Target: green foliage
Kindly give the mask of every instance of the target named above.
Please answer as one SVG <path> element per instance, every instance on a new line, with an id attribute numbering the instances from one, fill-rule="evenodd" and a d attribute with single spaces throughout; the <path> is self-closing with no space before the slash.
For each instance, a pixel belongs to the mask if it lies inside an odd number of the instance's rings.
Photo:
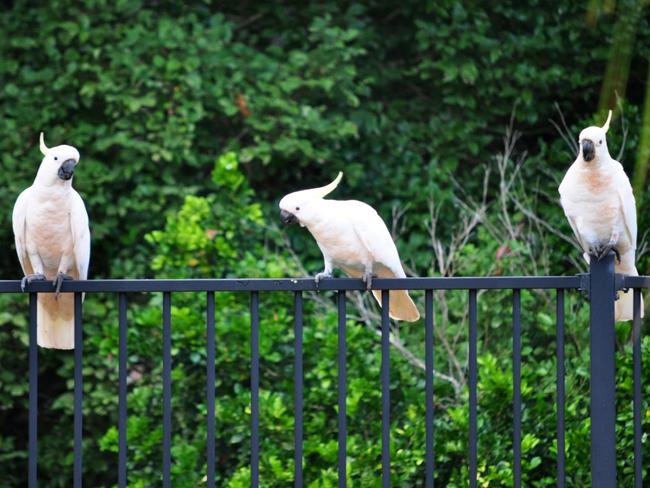
<path id="1" fill-rule="evenodd" d="M 259 236 L 259 228 L 263 222 L 260 204 L 252 201 L 253 194 L 238 168 L 238 163 L 234 153 L 227 153 L 217 159 L 212 175 L 212 181 L 218 192 L 205 197 L 187 196 L 181 209 L 177 214 L 168 218 L 164 231 L 154 231 L 145 237 L 156 249 L 157 254 L 152 260 L 151 266 L 154 271 L 172 269 L 177 272 L 169 277 L 220 276 L 230 272 L 243 258 L 255 259 L 252 253 L 255 249 L 244 250 L 239 244 Z"/>
<path id="2" fill-rule="evenodd" d="M 557 200 L 557 183 L 574 155 L 547 119 L 558 119 L 555 103 L 566 116 L 570 140 L 586 125 L 596 122 L 603 74 L 610 56 L 614 27 L 634 1 L 618 3 L 614 12 L 575 2 L 549 7 L 545 2 L 382 2 L 233 3 L 82 0 L 57 0 L 38 6 L 15 0 L 0 15 L 0 129 L 0 207 L 3 279 L 20 276 L 13 250 L 9 210 L 19 192 L 31 183 L 39 163 L 38 134 L 43 129 L 48 145 L 73 144 L 82 154 L 75 182 L 89 209 L 92 234 L 91 277 L 285 277 L 320 271 L 320 252 L 305 229 L 276 230 L 277 200 L 288 191 L 325 184 L 341 169 L 346 175 L 333 198 L 359 198 L 375 206 L 393 230 L 405 265 L 415 275 L 574 274 L 580 264 Z M 488 291 L 479 296 L 479 466 L 481 486 L 512 486 L 511 296 Z M 93 294 L 84 304 L 84 481 L 89 486 L 114 486 L 117 454 L 117 297 Z M 555 341 L 554 296 L 544 292 L 522 293 L 524 316 L 522 383 L 524 485 L 555 486 Z M 201 486 L 205 470 L 205 296 L 179 293 L 173 297 L 173 486 Z M 161 466 L 161 296 L 129 296 L 129 487 L 159 486 Z M 247 295 L 221 294 L 217 296 L 217 449 L 219 486 L 249 486 L 249 324 Z M 261 294 L 261 477 L 266 486 L 288 486 L 293 468 L 293 324 L 291 296 Z M 436 292 L 436 370 L 454 380 L 435 378 L 436 483 L 440 486 L 467 487 L 467 295 Z M 336 487 L 336 316 L 332 295 L 305 295 L 305 477 L 307 487 Z M 350 486 L 376 486 L 381 472 L 379 361 L 375 305 L 366 300 L 366 309 L 348 306 L 348 473 Z M 27 403 L 27 297 L 0 296 L 0 464 L 4 486 L 25 486 Z M 40 355 L 39 467 L 43 486 L 69 487 L 71 477 L 73 357 L 66 352 L 41 350 Z M 424 457 L 424 375 L 411 358 L 391 349 L 391 443 L 394 486 L 423 486 Z M 588 340 L 583 297 L 567 295 L 567 485 L 588 487 Z M 608 137 L 613 155 L 624 145 L 623 164 L 629 170 L 638 150 L 647 77 L 637 69 L 647 65 L 650 25 L 642 14 L 635 25 L 636 42 L 629 53 L 630 79 Z M 631 484 L 632 427 L 630 327 L 618 327 L 618 433 L 621 486 Z M 398 337 L 417 360 L 424 356 L 422 324 L 400 327 Z M 639 195 L 639 229 L 649 226 L 646 195 Z M 646 337 L 642 343 L 646 370 L 650 344 Z M 519 136 L 505 130 L 512 117 Z"/>

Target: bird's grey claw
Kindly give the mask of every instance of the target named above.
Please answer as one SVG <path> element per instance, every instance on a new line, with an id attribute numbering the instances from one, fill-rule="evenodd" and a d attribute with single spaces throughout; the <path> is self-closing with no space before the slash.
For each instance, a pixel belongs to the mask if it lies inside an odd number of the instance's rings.
<path id="1" fill-rule="evenodd" d="M 24 276 L 21 281 L 21 291 L 25 293 L 26 286 L 32 282 L 35 281 L 41 281 L 46 279 L 45 275 L 41 273 L 35 273 L 33 274 L 29 274 Z"/>
<path id="2" fill-rule="evenodd" d="M 620 254 L 618 250 L 613 243 L 609 243 L 605 245 L 600 246 L 592 250 L 592 254 L 596 257 L 598 261 L 602 260 L 605 257 L 611 252 L 614 252 L 617 262 L 620 263 L 621 261 Z"/>
<path id="3" fill-rule="evenodd" d="M 608 255 L 611 249 L 611 246 L 609 245 L 604 245 L 606 246 L 602 246 L 599 250 L 599 254 L 598 258 L 599 262 L 601 260 Z"/>
<path id="4" fill-rule="evenodd" d="M 62 284 L 64 280 L 69 280 L 73 279 L 72 277 L 61 272 L 59 272 L 53 282 L 53 285 L 55 289 L 55 299 L 58 299 L 59 294 L 60 296 L 60 291 Z"/>
<path id="5" fill-rule="evenodd" d="M 316 288 L 318 289 L 320 281 L 321 280 L 324 278 L 330 278 L 332 277 L 332 273 L 320 272 L 315 275 L 315 280 Z"/>
<path id="6" fill-rule="evenodd" d="M 367 291 L 368 290 L 371 290 L 372 286 L 372 282 L 374 275 L 370 272 L 363 274 L 362 280 L 365 282 Z"/>

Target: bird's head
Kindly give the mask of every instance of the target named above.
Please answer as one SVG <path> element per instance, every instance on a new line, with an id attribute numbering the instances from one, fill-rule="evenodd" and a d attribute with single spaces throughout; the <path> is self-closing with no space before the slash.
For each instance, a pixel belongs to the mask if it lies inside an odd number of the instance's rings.
<path id="1" fill-rule="evenodd" d="M 281 221 L 285 224 L 299 223 L 302 227 L 309 223 L 313 218 L 316 210 L 315 205 L 336 188 L 342 177 L 343 173 L 340 171 L 334 181 L 327 185 L 322 187 L 297 191 L 284 196 L 279 203 Z"/>
<path id="2" fill-rule="evenodd" d="M 602 127 L 592 126 L 582 130 L 579 136 L 579 156 L 581 156 L 584 161 L 588 163 L 592 161 L 597 160 L 606 156 L 609 157 L 606 138 L 606 134 L 609 128 L 610 121 L 611 121 L 612 112 L 610 109 L 607 120 Z"/>
<path id="3" fill-rule="evenodd" d="M 56 183 L 67 182 L 71 180 L 73 176 L 75 168 L 79 161 L 80 157 L 78 150 L 71 146 L 65 145 L 61 145 L 49 148 L 45 144 L 44 139 L 44 135 L 41 131 L 40 138 L 40 149 L 44 157 L 38 172 L 37 178 L 42 183 L 50 186 Z"/>

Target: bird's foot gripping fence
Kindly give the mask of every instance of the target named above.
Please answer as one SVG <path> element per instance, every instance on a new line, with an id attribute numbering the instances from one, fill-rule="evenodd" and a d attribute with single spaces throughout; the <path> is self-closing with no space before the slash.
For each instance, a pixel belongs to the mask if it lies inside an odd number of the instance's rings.
<path id="1" fill-rule="evenodd" d="M 467 467 L 471 487 L 477 487 L 477 444 L 480 436 L 477 427 L 477 291 L 488 289 L 512 290 L 513 451 L 512 456 L 513 486 L 522 487 L 521 290 L 538 289 L 556 290 L 556 330 L 557 486 L 565 487 L 564 299 L 566 290 L 586 290 L 590 301 L 590 346 L 591 362 L 591 466 L 593 488 L 616 487 L 615 335 L 614 320 L 616 290 L 631 289 L 634 294 L 633 349 L 634 409 L 634 459 L 635 487 L 642 487 L 641 418 L 641 289 L 650 288 L 650 277 L 628 277 L 614 274 L 614 259 L 611 255 L 600 261 L 593 260 L 590 273 L 574 276 L 374 279 L 372 288 L 382 290 L 381 341 L 381 369 L 382 415 L 381 441 L 382 487 L 390 486 L 391 461 L 390 440 L 390 334 L 388 310 L 389 289 L 424 290 L 426 423 L 424 478 L 427 488 L 434 484 L 434 339 L 434 290 L 466 290 L 469 295 L 468 366 L 469 407 Z M 119 487 L 127 487 L 127 301 L 130 293 L 158 292 L 163 294 L 162 312 L 163 322 L 163 399 L 162 486 L 171 487 L 171 420 L 172 375 L 171 370 L 171 294 L 175 292 L 201 292 L 206 294 L 206 358 L 207 487 L 215 487 L 215 292 L 241 292 L 250 294 L 250 338 L 251 352 L 250 375 L 251 400 L 250 411 L 250 449 L 251 486 L 259 486 L 260 440 L 259 418 L 260 336 L 259 292 L 294 293 L 294 448 L 294 486 L 303 486 L 303 292 L 317 290 L 314 279 L 219 279 L 215 280 L 100 280 L 63 282 L 61 291 L 75 293 L 74 446 L 74 488 L 83 485 L 82 431 L 83 373 L 82 293 L 115 293 L 119 306 L 119 413 L 118 417 L 119 445 L 117 476 Z M 347 425 L 346 398 L 347 373 L 346 362 L 346 291 L 365 290 L 365 283 L 356 279 L 327 279 L 318 283 L 318 290 L 337 292 L 338 310 L 338 485 L 346 487 Z M 29 334 L 29 444 L 28 477 L 30 488 L 37 487 L 38 443 L 37 423 L 38 409 L 37 293 L 53 293 L 52 283 L 32 282 L 28 286 L 30 309 Z M 21 293 L 21 281 L 0 281 L 0 293 Z"/>

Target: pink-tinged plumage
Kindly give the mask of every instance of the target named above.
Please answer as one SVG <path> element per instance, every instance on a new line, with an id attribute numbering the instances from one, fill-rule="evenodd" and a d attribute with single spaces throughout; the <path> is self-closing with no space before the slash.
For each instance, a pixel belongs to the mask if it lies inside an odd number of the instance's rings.
<path id="1" fill-rule="evenodd" d="M 298 222 L 309 230 L 323 254 L 325 271 L 316 276 L 330 276 L 333 268 L 340 268 L 351 277 L 358 278 L 370 273 L 381 278 L 405 278 L 405 274 L 394 242 L 384 222 L 374 209 L 365 203 L 354 200 L 343 201 L 324 199 L 326 195 L 335 189 L 343 174 L 339 173 L 338 177 L 326 187 L 298 191 L 285 196 L 280 203 L 281 210 L 294 215 Z M 415 321 L 420 317 L 419 311 L 406 290 L 390 290 L 389 295 L 389 315 L 396 320 Z M 381 291 L 372 290 L 373 295 L 381 306 Z"/>
<path id="2" fill-rule="evenodd" d="M 90 237 L 87 213 L 82 199 L 72 187 L 72 178 L 64 180 L 57 174 L 63 162 L 74 160 L 76 165 L 79 160 L 79 153 L 75 148 L 63 145 L 47 149 L 41 138 L 41 147 L 44 157 L 33 184 L 19 195 L 14 206 L 12 220 L 18 257 L 25 275 L 41 273 L 49 280 L 54 280 L 60 272 L 75 279 L 87 279 L 90 252 Z M 38 344 L 45 348 L 74 349 L 74 294 L 62 293 L 57 296 L 53 293 L 38 294 L 37 311 L 37 328 Z"/>
<path id="3" fill-rule="evenodd" d="M 604 127 L 590 127 L 583 130 L 579 137 L 581 148 L 577 158 L 567 172 L 559 188 L 562 207 L 576 237 L 584 252 L 584 258 L 589 263 L 591 251 L 612 242 L 620 255 L 620 261 L 615 262 L 615 273 L 637 276 L 638 272 L 635 265 L 635 258 L 637 235 L 636 208 L 635 200 L 630 182 L 621 164 L 610 156 L 607 146 L 606 135 L 612 111 Z M 633 293 L 620 291 L 615 306 L 615 320 L 620 321 L 633 320 Z M 588 161 L 584 159 L 582 145 L 585 140 L 594 144 L 594 157 Z M 643 316 L 643 300 L 641 306 L 641 316 Z"/>

